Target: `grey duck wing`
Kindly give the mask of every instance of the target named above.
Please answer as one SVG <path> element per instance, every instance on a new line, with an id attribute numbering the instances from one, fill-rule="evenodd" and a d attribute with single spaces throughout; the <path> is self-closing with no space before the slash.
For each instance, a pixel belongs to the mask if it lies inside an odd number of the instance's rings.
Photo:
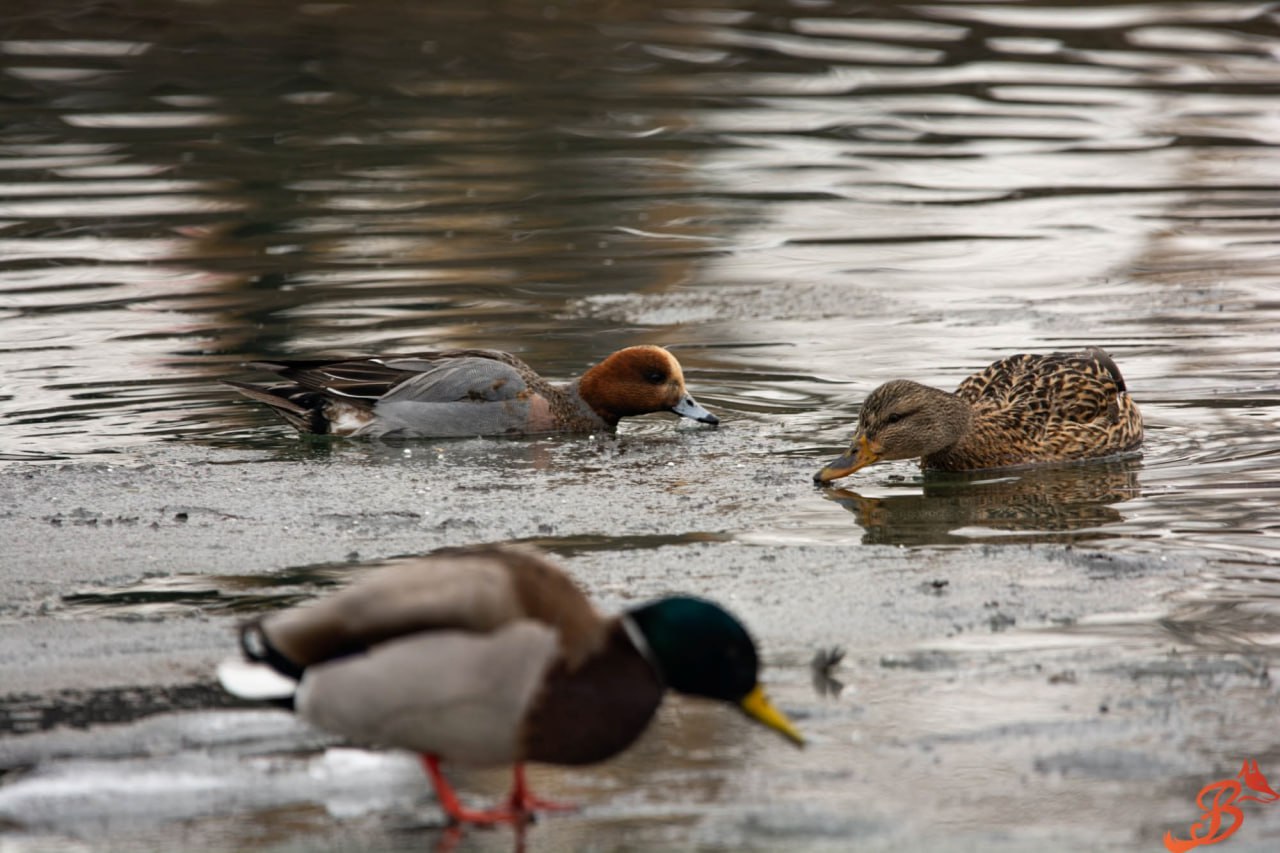
<path id="1" fill-rule="evenodd" d="M 419 402 L 497 401 L 513 398 L 523 391 L 533 373 L 522 361 L 506 353 L 488 350 L 447 350 L 421 353 L 341 360 L 254 362 L 250 366 L 276 373 L 297 385 L 296 391 L 319 393 L 369 408 L 387 396 Z"/>

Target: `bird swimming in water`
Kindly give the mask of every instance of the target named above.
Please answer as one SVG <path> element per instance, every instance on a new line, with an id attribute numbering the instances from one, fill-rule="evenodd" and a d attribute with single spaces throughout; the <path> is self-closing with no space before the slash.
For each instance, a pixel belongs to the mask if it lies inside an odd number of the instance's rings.
<path id="1" fill-rule="evenodd" d="M 878 461 L 919 458 L 924 470 L 960 471 L 1092 459 L 1139 449 L 1143 438 L 1143 420 L 1112 357 L 1100 348 L 1090 347 L 1080 353 L 1018 354 L 997 361 L 961 382 L 954 394 L 907 380 L 894 380 L 878 386 L 864 401 L 850 449 L 815 473 L 815 483 L 828 483 Z"/>
<path id="2" fill-rule="evenodd" d="M 514 355 L 494 350 L 455 350 L 333 360 L 252 362 L 248 365 L 279 374 L 289 382 L 265 386 L 226 380 L 222 383 L 269 407 L 302 433 L 340 436 L 463 437 L 482 435 L 525 435 L 612 430 L 623 417 L 666 411 L 714 426 L 720 420 L 697 403 L 686 389 L 681 365 L 671 353 L 658 346 L 632 346 L 613 353 L 572 382 L 561 385 L 551 383 Z"/>

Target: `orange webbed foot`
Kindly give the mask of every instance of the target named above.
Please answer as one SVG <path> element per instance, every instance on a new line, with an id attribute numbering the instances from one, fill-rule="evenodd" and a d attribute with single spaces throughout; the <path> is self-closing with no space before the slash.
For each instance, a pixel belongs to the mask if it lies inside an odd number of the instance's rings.
<path id="1" fill-rule="evenodd" d="M 491 809 L 471 809 L 462 805 L 455 792 L 441 772 L 439 757 L 425 753 L 421 757 L 424 767 L 434 787 L 439 804 L 453 824 L 494 825 L 510 824 L 519 826 L 532 821 L 538 812 L 561 812 L 578 810 L 576 805 L 536 797 L 528 787 L 523 764 L 516 764 L 513 770 L 513 788 L 504 806 Z"/>
<path id="2" fill-rule="evenodd" d="M 528 787 L 523 764 L 516 764 L 513 770 L 513 788 L 508 800 L 509 808 L 532 815 L 537 812 L 562 812 L 578 810 L 578 805 L 545 799 L 536 796 Z"/>

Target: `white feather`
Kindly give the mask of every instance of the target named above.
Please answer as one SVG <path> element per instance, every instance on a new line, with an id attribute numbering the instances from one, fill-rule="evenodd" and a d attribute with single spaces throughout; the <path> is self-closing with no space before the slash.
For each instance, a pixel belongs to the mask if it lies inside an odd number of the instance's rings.
<path id="1" fill-rule="evenodd" d="M 292 696 L 297 688 L 297 682 L 279 673 L 266 664 L 251 662 L 236 658 L 226 660 L 218 665 L 217 674 L 220 683 L 227 692 L 244 699 L 257 700 L 282 699 Z"/>

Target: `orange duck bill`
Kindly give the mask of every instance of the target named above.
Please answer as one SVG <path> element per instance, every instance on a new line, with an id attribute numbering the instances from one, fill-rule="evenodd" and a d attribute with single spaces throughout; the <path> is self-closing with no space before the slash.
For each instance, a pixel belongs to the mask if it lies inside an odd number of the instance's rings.
<path id="1" fill-rule="evenodd" d="M 814 482 L 821 484 L 846 476 L 879 460 L 881 449 L 878 444 L 873 444 L 865 435 L 860 433 L 855 438 L 848 451 L 830 462 L 814 475 Z"/>

